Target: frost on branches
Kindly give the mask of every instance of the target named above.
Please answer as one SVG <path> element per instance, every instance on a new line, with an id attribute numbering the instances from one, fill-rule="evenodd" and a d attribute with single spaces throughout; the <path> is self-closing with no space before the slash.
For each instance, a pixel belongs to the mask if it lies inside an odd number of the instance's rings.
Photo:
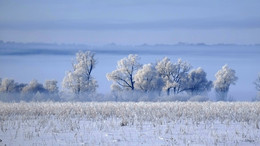
<path id="1" fill-rule="evenodd" d="M 224 65 L 215 75 L 216 79 L 214 83 L 214 87 L 217 94 L 217 100 L 220 101 L 226 101 L 227 99 L 227 94 L 229 90 L 230 85 L 233 84 L 233 86 L 238 79 L 239 78 L 235 76 L 235 70 L 232 69 L 227 66 L 229 65 Z"/>
<path id="2" fill-rule="evenodd" d="M 158 91 L 159 93 L 162 89 L 164 85 L 164 83 L 162 79 L 159 75 L 154 66 L 150 64 L 144 64 L 142 68 L 138 70 L 136 74 L 134 80 L 135 78 L 136 84 L 136 88 L 145 92 Z"/>
<path id="3" fill-rule="evenodd" d="M 18 83 L 17 83 L 12 79 L 4 78 L 6 79 L 1 80 L 0 92 L 3 93 L 10 93 L 19 92 Z"/>
<path id="4" fill-rule="evenodd" d="M 55 80 L 49 80 L 45 81 L 45 83 L 44 88 L 50 93 L 58 93 L 59 92 L 57 84 L 58 82 Z"/>
<path id="5" fill-rule="evenodd" d="M 66 75 L 63 80 L 62 85 L 64 89 L 68 89 L 71 92 L 77 95 L 78 95 L 82 93 L 93 93 L 95 92 L 97 87 L 98 87 L 97 81 L 93 78 L 91 74 L 96 65 L 97 62 L 95 58 L 95 54 L 89 51 L 83 52 L 81 51 L 76 54 L 76 62 L 73 63 L 73 71 L 69 71 Z"/>
<path id="6" fill-rule="evenodd" d="M 54 101 L 58 101 L 59 99 L 58 93 L 59 93 L 58 89 L 57 82 L 56 80 L 48 80 L 46 81 L 44 86 L 36 80 L 35 79 L 33 80 L 27 84 L 22 83 L 18 83 L 11 79 L 6 78 L 2 80 L 0 88 L 0 100 L 3 101 L 13 102 L 14 101 L 22 101 L 20 100 L 27 101 L 46 101 L 50 100 Z"/>
<path id="7" fill-rule="evenodd" d="M 108 73 L 106 76 L 109 81 L 113 81 L 113 83 L 111 86 L 112 90 L 124 90 L 126 91 L 135 89 L 135 86 L 134 75 L 136 72 L 140 67 L 141 66 L 138 61 L 139 59 L 139 57 L 137 55 L 131 54 L 129 56 L 118 61 L 117 65 L 117 69 L 112 72 L 113 73 Z"/>
<path id="8" fill-rule="evenodd" d="M 196 69 L 191 71 L 188 75 L 187 80 L 186 90 L 193 95 L 197 95 L 206 91 L 210 91 L 213 85 L 212 81 L 208 81 L 206 77 L 207 74 L 206 73 L 203 69 L 199 67 L 199 68 Z"/>
<path id="9" fill-rule="evenodd" d="M 33 80 L 22 89 L 22 93 L 26 94 L 30 94 L 28 93 L 32 94 L 36 94 L 38 92 L 42 93 L 46 91 L 42 84 L 38 83 L 38 81 L 34 79 L 35 80 Z"/>
<path id="10" fill-rule="evenodd" d="M 193 96 L 208 92 L 212 87 L 212 81 L 208 81 L 206 77 L 206 72 L 201 68 L 196 69 L 191 71 L 189 70 L 192 68 L 190 64 L 180 59 L 175 63 L 173 63 L 166 57 L 154 64 L 149 63 L 141 66 L 138 62 L 139 56 L 130 54 L 129 56 L 118 61 L 117 69 L 112 72 L 107 74 L 107 79 L 113 82 L 111 88 L 116 100 L 123 95 L 115 95 L 120 92 L 124 94 L 129 94 L 132 98 L 132 91 L 143 96 L 149 95 L 148 99 L 153 93 L 163 95 L 163 90 L 167 92 L 168 97 L 172 92 L 173 96 L 174 96 L 180 93 L 187 93 Z"/>
<path id="11" fill-rule="evenodd" d="M 165 83 L 164 90 L 168 91 L 167 92 L 167 95 L 170 95 L 171 90 L 174 94 L 177 94 L 185 90 L 186 79 L 189 71 L 191 69 L 191 65 L 188 63 L 179 59 L 178 59 L 177 63 L 173 64 L 166 56 L 165 58 L 157 63 L 156 68 L 159 74 L 163 79 Z"/>
<path id="12" fill-rule="evenodd" d="M 256 88 L 258 92 L 257 96 L 255 100 L 258 101 L 260 101 L 260 73 L 259 73 L 257 78 L 254 83 Z"/>

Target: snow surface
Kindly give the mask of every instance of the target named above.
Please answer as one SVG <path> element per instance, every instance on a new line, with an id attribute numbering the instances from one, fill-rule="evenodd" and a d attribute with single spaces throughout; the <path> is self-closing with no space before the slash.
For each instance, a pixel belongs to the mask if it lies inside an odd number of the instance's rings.
<path id="1" fill-rule="evenodd" d="M 50 102 L 42 103 L 0 103 L 0 138 L 2 141 L 0 145 L 96 145 L 260 145 L 260 102 L 251 103 L 247 102 L 208 102 L 201 103 L 193 102 L 181 102 L 145 103 L 141 102 L 137 103 L 108 102 L 98 103 L 54 103 Z"/>

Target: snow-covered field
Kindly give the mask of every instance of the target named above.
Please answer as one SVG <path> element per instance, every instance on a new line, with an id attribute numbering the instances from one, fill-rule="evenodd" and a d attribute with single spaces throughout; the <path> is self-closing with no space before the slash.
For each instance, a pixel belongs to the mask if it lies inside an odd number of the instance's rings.
<path id="1" fill-rule="evenodd" d="M 125 102 L 79 103 L 54 103 L 50 102 L 40 103 L 4 103 L 0 102 L 0 145 L 96 145 L 260 145 L 260 102 L 206 102 L 202 103 L 194 102 L 141 102 L 137 103 Z"/>

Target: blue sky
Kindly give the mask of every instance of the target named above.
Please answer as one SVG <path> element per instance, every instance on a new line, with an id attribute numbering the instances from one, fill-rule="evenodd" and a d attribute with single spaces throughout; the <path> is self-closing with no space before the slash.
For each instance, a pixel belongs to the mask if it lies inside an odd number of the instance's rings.
<path id="1" fill-rule="evenodd" d="M 183 0 L 179 1 L 171 0 L 122 0 L 92 0 L 78 1 L 64 0 L 60 1 L 56 0 L 22 0 L 0 0 L 0 40 L 8 41 L 27 42 L 67 43 L 100 44 L 105 44 L 112 43 L 128 45 L 129 44 L 156 44 L 161 43 L 168 44 L 172 44 L 180 42 L 197 43 L 206 43 L 210 44 L 219 43 L 251 44 L 260 43 L 260 0 L 249 0 L 245 1 L 239 0 L 216 0 L 212 1 L 204 0 Z"/>

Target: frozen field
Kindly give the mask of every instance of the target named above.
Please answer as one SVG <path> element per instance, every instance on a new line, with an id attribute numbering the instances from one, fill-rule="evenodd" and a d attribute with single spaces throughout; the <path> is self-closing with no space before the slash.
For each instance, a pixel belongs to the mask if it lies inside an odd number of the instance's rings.
<path id="1" fill-rule="evenodd" d="M 207 102 L 203 103 L 191 102 L 139 103 L 117 103 L 113 102 L 103 103 L 57 103 L 47 102 L 45 103 L 0 103 L 0 138 L 1 140 L 0 145 L 96 145 L 260 145 L 260 102 Z"/>

